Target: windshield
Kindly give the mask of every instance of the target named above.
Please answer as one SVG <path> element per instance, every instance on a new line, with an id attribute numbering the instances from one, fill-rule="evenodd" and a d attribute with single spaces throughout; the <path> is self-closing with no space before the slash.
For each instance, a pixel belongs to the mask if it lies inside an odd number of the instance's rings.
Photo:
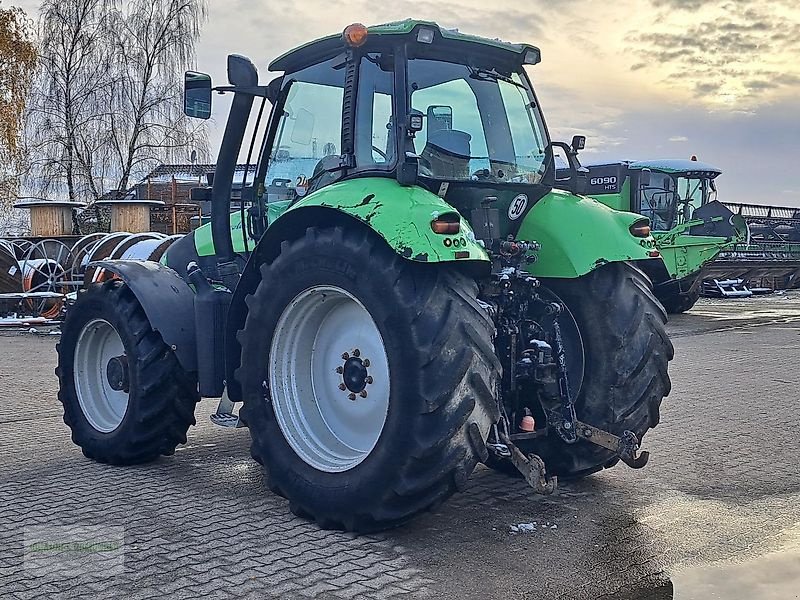
<path id="1" fill-rule="evenodd" d="M 666 231 L 691 220 L 695 210 L 710 201 L 715 193 L 712 189 L 709 178 L 688 177 L 659 172 L 651 172 L 649 184 L 641 186 L 640 193 L 641 211 L 643 215 L 649 217 L 654 231 Z"/>
<path id="2" fill-rule="evenodd" d="M 423 129 L 416 134 L 415 149 L 420 158 L 420 175 L 453 180 L 484 180 L 496 182 L 540 183 L 547 167 L 545 153 L 548 144 L 544 125 L 531 92 L 521 74 L 502 75 L 495 72 L 437 60 L 411 59 L 408 64 L 411 111 L 423 116 Z"/>

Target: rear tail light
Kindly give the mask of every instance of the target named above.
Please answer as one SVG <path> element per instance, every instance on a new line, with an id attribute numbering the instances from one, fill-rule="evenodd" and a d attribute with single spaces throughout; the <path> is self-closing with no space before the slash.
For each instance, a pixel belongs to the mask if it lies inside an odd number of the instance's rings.
<path id="1" fill-rule="evenodd" d="M 460 233 L 460 216 L 456 213 L 444 213 L 431 221 L 431 228 L 434 233 L 446 235 L 447 234 L 451 235 Z"/>
<path id="2" fill-rule="evenodd" d="M 641 220 L 637 221 L 631 225 L 629 230 L 632 235 L 640 238 L 644 238 L 648 237 L 651 233 L 651 228 L 648 220 Z"/>

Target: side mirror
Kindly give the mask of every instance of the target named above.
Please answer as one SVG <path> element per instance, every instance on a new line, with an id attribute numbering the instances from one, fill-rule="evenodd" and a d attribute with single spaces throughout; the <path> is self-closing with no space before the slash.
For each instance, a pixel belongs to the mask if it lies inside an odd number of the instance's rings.
<path id="1" fill-rule="evenodd" d="M 211 115 L 212 93 L 211 77 L 204 73 L 186 71 L 184 81 L 184 113 L 190 117 L 204 119 L 209 119 Z"/>
<path id="2" fill-rule="evenodd" d="M 572 153 L 576 154 L 580 150 L 585 149 L 586 137 L 582 135 L 576 135 L 572 137 L 571 145 Z"/>
<path id="3" fill-rule="evenodd" d="M 453 126 L 453 114 L 452 107 L 445 105 L 432 105 L 427 108 L 428 131 L 428 135 L 439 130 L 452 130 Z"/>
<path id="4" fill-rule="evenodd" d="M 651 171 L 648 169 L 641 169 L 639 177 L 639 181 L 640 185 L 645 187 L 650 185 L 650 181 Z"/>

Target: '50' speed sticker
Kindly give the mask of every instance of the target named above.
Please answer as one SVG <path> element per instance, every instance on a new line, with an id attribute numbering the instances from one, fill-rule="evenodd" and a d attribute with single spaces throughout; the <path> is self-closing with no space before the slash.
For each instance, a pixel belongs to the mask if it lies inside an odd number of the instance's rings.
<path id="1" fill-rule="evenodd" d="M 518 194 L 511 202 L 508 209 L 508 218 L 511 220 L 515 220 L 522 216 L 527 208 L 528 198 L 526 194 Z"/>

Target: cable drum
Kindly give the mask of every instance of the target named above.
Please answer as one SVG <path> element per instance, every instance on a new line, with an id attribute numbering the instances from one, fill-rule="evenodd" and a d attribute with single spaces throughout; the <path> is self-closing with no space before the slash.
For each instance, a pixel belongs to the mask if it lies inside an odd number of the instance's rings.
<path id="1" fill-rule="evenodd" d="M 34 295 L 26 299 L 25 303 L 35 316 L 39 316 L 50 319 L 58 317 L 61 311 L 64 301 L 64 297 L 69 291 L 69 284 L 71 280 L 71 270 L 73 262 L 71 249 L 61 241 L 53 239 L 46 239 L 30 245 L 19 264 L 22 272 L 22 292 Z"/>
<path id="2" fill-rule="evenodd" d="M 84 281 L 86 284 L 98 281 L 97 276 L 98 269 L 87 266 L 92 262 L 108 259 L 119 243 L 130 236 L 131 234 L 127 232 L 114 232 L 106 235 L 97 241 L 85 255 L 82 260 Z"/>
<path id="3" fill-rule="evenodd" d="M 90 254 L 98 243 L 108 235 L 101 232 L 86 235 L 78 240 L 72 248 L 73 260 L 71 271 L 72 271 L 73 278 L 81 280 L 87 266 Z"/>
<path id="4" fill-rule="evenodd" d="M 0 293 L 17 293 L 22 291 L 22 271 L 19 265 L 15 252 L 15 248 L 10 241 L 0 239 Z"/>
<path id="5" fill-rule="evenodd" d="M 65 271 L 63 266 L 54 259 L 44 258 L 40 259 L 29 259 L 22 263 L 22 292 L 43 295 L 27 299 L 26 304 L 35 316 L 39 316 L 49 319 L 53 319 L 59 315 L 63 304 L 63 298 L 50 297 L 49 294 L 66 294 L 68 291 L 65 280 Z"/>
<path id="6" fill-rule="evenodd" d="M 149 254 L 144 254 L 145 248 L 142 248 L 138 251 L 134 250 L 136 246 L 145 242 L 159 241 L 163 240 L 165 236 L 159 233 L 152 232 L 146 233 L 126 234 L 126 237 L 118 241 L 105 258 L 111 260 L 115 260 L 128 258 L 132 260 L 139 260 L 143 261 L 148 260 Z M 108 277 L 104 269 L 96 269 L 92 275 L 91 282 L 101 282 L 114 277 Z M 127 257 L 124 255 L 127 253 L 131 254 Z M 92 260 L 97 260 L 93 255 Z"/>
<path id="7" fill-rule="evenodd" d="M 88 266 L 93 262 L 111 260 L 159 261 L 171 244 L 185 236 L 149 232 L 132 234 L 128 232 L 94 233 L 81 237 L 71 247 L 56 239 L 45 239 L 35 242 L 24 239 L 0 239 L 0 294 L 6 294 L 2 302 L 12 302 L 8 310 L 17 311 L 21 305 L 36 316 L 52 319 L 60 315 L 65 299 L 69 294 L 90 283 L 102 282 L 115 276 L 106 270 Z M 0 311 L 7 311 L 4 304 Z"/>
<path id="8" fill-rule="evenodd" d="M 154 238 L 139 241 L 125 250 L 119 258 L 126 260 L 136 260 L 140 261 L 153 260 L 159 260 L 152 257 L 155 252 L 169 240 Z"/>
<path id="9" fill-rule="evenodd" d="M 10 242 L 17 260 L 21 260 L 34 244 L 29 240 L 20 238 L 10 241 Z"/>

